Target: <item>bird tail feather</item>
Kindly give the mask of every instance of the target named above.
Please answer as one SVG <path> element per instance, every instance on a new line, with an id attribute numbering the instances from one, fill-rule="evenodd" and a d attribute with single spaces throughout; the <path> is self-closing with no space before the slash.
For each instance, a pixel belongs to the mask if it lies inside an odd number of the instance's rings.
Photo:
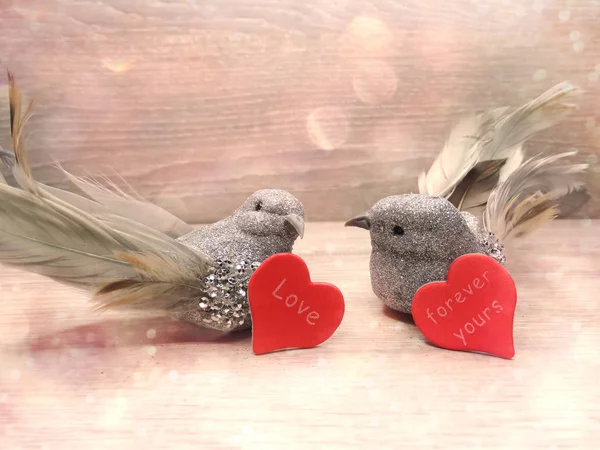
<path id="1" fill-rule="evenodd" d="M 523 163 L 491 192 L 483 217 L 483 222 L 486 229 L 492 232 L 502 241 L 511 238 L 517 238 L 531 233 L 558 216 L 580 208 L 590 198 L 582 177 L 590 165 L 583 163 L 567 162 L 566 158 L 576 155 L 576 150 L 546 157 L 536 156 Z"/>
<path id="2" fill-rule="evenodd" d="M 9 73 L 9 92 L 13 154 L 3 151 L 0 156 L 11 165 L 12 173 L 20 188 L 8 185 L 5 179 L 0 180 L 0 262 L 46 276 L 60 282 L 92 292 L 99 309 L 116 308 L 129 308 L 149 310 L 165 310 L 192 299 L 201 297 L 205 292 L 201 282 L 210 269 L 212 263 L 207 255 L 183 245 L 157 227 L 134 220 L 120 209 L 115 213 L 110 209 L 116 196 L 106 195 L 107 201 L 100 202 L 46 186 L 34 180 L 23 138 L 24 126 L 31 115 L 31 104 L 22 114 L 21 95 L 12 77 Z M 102 198 L 99 192 L 95 192 L 98 201 Z"/>
<path id="3" fill-rule="evenodd" d="M 508 108 L 499 108 L 472 115 L 463 119 L 454 127 L 444 148 L 437 157 L 428 171 L 421 174 L 419 178 L 419 193 L 426 195 L 441 196 L 446 198 L 462 211 L 470 212 L 481 218 L 491 192 L 498 184 L 503 182 L 519 167 L 523 160 L 523 144 L 534 134 L 552 126 L 576 109 L 576 104 L 571 101 L 578 91 L 571 83 L 563 82 L 550 89 L 533 100 L 513 111 Z"/>

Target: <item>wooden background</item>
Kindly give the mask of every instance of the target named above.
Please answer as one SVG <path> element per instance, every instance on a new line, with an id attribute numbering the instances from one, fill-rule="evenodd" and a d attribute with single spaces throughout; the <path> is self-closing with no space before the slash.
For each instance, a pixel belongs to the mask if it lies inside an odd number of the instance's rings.
<path id="1" fill-rule="evenodd" d="M 39 180 L 55 185 L 66 186 L 49 164 L 56 159 L 75 174 L 119 172 L 140 193 L 190 222 L 211 222 L 229 213 L 254 190 L 263 187 L 284 187 L 303 200 L 309 220 L 342 220 L 364 209 L 383 196 L 415 190 L 417 173 L 428 167 L 459 115 L 473 108 L 520 104 L 566 78 L 585 89 L 580 113 L 530 143 L 529 152 L 581 149 L 583 157 L 595 163 L 600 150 L 600 1 L 596 0 L 396 0 L 147 0 L 0 0 L 0 65 L 14 72 L 28 97 L 36 99 L 36 115 L 30 126 L 30 146 Z M 578 217 L 600 217 L 600 178 L 597 167 L 589 176 L 594 197 Z"/>

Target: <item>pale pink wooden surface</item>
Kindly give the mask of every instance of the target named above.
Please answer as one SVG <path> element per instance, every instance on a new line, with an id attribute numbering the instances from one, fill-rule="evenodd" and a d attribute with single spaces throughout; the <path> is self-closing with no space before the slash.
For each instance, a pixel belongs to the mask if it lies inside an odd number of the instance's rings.
<path id="1" fill-rule="evenodd" d="M 148 0 L 0 0 L 0 66 L 14 70 L 28 96 L 37 99 L 36 116 L 31 124 L 32 158 L 41 181 L 66 186 L 48 166 L 55 158 L 76 174 L 118 171 L 140 192 L 190 222 L 211 222 L 230 212 L 253 190 L 263 187 L 284 187 L 303 200 L 310 220 L 342 220 L 365 209 L 382 196 L 416 190 L 416 175 L 430 164 L 459 115 L 470 110 L 507 104 L 515 106 L 567 78 L 585 90 L 581 111 L 559 128 L 540 135 L 528 148 L 529 154 L 578 148 L 592 161 L 598 160 L 600 134 L 600 2 L 596 0 L 434 0 L 430 1 L 348 0 L 335 1 L 273 0 Z M 580 217 L 599 217 L 600 178 L 597 167 L 589 179 L 594 197 Z"/>
<path id="2" fill-rule="evenodd" d="M 214 336 L 194 327 L 168 321 L 93 315 L 83 297 L 42 278 L 3 268 L 0 283 L 0 449 L 258 449 L 395 449 L 399 448 L 488 449 L 597 449 L 600 438 L 600 357 L 600 310 L 597 303 L 600 290 L 599 221 L 561 221 L 552 223 L 536 235 L 509 249 L 508 267 L 515 279 L 519 296 L 514 329 L 516 356 L 512 361 L 478 355 L 446 351 L 428 345 L 413 324 L 398 315 L 386 313 L 370 289 L 368 274 L 369 239 L 363 230 L 343 228 L 341 223 L 308 223 L 306 237 L 295 249 L 309 265 L 314 280 L 334 282 L 344 292 L 347 310 L 344 321 L 332 338 L 317 349 L 253 356 L 248 333 L 217 342 Z"/>

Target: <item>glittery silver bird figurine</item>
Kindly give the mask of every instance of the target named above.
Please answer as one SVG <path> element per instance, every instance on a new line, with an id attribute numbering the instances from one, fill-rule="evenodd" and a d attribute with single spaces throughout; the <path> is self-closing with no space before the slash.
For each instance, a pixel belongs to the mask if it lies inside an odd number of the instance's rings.
<path id="1" fill-rule="evenodd" d="M 276 253 L 292 252 L 294 242 L 304 234 L 304 211 L 301 202 L 286 191 L 274 189 L 260 190 L 251 195 L 231 216 L 211 225 L 196 229 L 159 207 L 145 200 L 134 192 L 127 193 L 108 180 L 103 184 L 94 179 L 77 177 L 59 168 L 82 194 L 43 185 L 33 179 L 23 135 L 24 126 L 31 115 L 31 103 L 22 113 L 22 99 L 13 77 L 9 74 L 10 125 L 13 153 L 0 148 L 0 159 L 11 171 L 18 186 L 10 186 L 4 177 L 0 178 L 0 262 L 49 277 L 59 282 L 89 291 L 99 310 L 111 309 L 134 310 L 167 315 L 205 327 L 222 331 L 231 331 L 251 327 L 251 320 L 247 296 L 247 284 L 252 274 L 264 259 Z"/>
<path id="2" fill-rule="evenodd" d="M 369 211 L 348 221 L 345 225 L 369 229 L 371 240 L 370 274 L 372 288 L 377 297 L 392 309 L 411 314 L 412 299 L 420 287 L 430 282 L 445 280 L 450 264 L 459 256 L 470 253 L 486 254 L 505 264 L 504 244 L 509 239 L 528 235 L 550 220 L 579 208 L 590 198 L 581 177 L 589 165 L 570 161 L 575 151 L 546 156 L 538 155 L 525 160 L 522 146 L 532 135 L 554 125 L 577 107 L 572 101 L 578 90 L 569 83 L 563 82 L 518 109 L 500 108 L 469 115 L 459 122 L 453 129 L 443 149 L 427 172 L 421 174 L 418 181 L 419 193 L 391 196 L 378 201 Z"/>

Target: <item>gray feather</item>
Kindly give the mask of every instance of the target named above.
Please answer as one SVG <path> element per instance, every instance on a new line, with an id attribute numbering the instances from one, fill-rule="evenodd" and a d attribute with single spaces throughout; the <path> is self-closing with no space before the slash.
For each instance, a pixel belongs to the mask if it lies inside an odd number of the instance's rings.
<path id="1" fill-rule="evenodd" d="M 39 198 L 25 191 L 2 184 L 0 188 L 0 259 L 2 263 L 23 268 L 68 284 L 89 286 L 106 277 L 136 276 L 135 272 L 113 257 L 114 248 L 127 248 L 126 242 L 92 221 L 86 221 L 84 217 L 78 217 L 56 204 Z"/>
<path id="2" fill-rule="evenodd" d="M 165 235 L 160 236 L 157 232 L 150 233 L 148 229 L 133 222 L 120 221 L 118 226 L 110 227 L 108 221 L 104 222 L 59 201 L 38 197 L 28 192 L 3 184 L 0 187 L 0 261 L 8 265 L 19 266 L 67 284 L 90 287 L 100 282 L 116 278 L 137 278 L 137 272 L 128 264 L 115 256 L 115 252 L 137 252 L 154 256 L 163 252 L 173 255 L 184 263 L 193 263 L 205 271 L 208 259 Z"/>
<path id="3" fill-rule="evenodd" d="M 109 212 L 112 214 L 132 219 L 138 222 L 162 232 L 171 237 L 176 238 L 192 231 L 193 227 L 157 205 L 141 200 L 139 194 L 134 197 L 125 193 L 115 185 L 105 186 L 94 180 L 88 180 L 71 174 L 64 169 L 60 168 L 64 175 L 78 188 L 96 202 L 97 206 L 88 202 L 84 207 L 90 209 L 92 214 Z M 52 194 L 67 201 L 74 201 L 73 196 L 54 188 Z"/>
<path id="4" fill-rule="evenodd" d="M 532 101 L 522 106 L 510 114 L 504 115 L 490 124 L 486 134 L 482 136 L 484 143 L 480 160 L 487 160 L 506 159 L 514 153 L 515 147 L 520 145 L 533 135 L 556 124 L 576 109 L 576 105 L 569 101 L 574 99 L 574 94 L 578 92 L 577 88 L 568 82 L 562 82 L 547 91 Z"/>
<path id="5" fill-rule="evenodd" d="M 145 253 L 128 252 L 117 254 L 117 258 L 131 265 L 138 273 L 139 279 L 119 279 L 101 284 L 95 293 L 94 299 L 98 304 L 98 309 L 103 309 L 119 307 L 128 309 L 159 310 L 175 310 L 178 304 L 184 304 L 189 308 L 191 303 L 197 309 L 197 300 L 207 295 L 205 286 L 201 283 L 207 272 L 205 262 L 199 258 L 194 259 L 194 252 L 186 254 L 160 253 L 149 254 Z"/>
<path id="6" fill-rule="evenodd" d="M 446 145 L 427 173 L 422 173 L 419 179 L 419 190 L 420 194 L 440 196 L 447 198 L 459 209 L 480 215 L 485 207 L 487 199 L 498 182 L 504 181 L 521 163 L 523 158 L 522 148 L 525 141 L 534 134 L 552 126 L 562 119 L 575 108 L 573 104 L 567 102 L 577 90 L 570 83 L 565 82 L 559 84 L 532 101 L 511 112 L 508 108 L 500 108 L 477 114 L 463 120 L 454 128 Z"/>
<path id="7" fill-rule="evenodd" d="M 135 300 L 151 309 L 162 305 L 158 300 L 166 294 L 165 286 L 168 281 L 170 295 L 185 295 L 190 287 L 197 287 L 200 279 L 212 269 L 210 258 L 202 252 L 187 247 L 161 231 L 162 229 L 186 231 L 189 226 L 182 227 L 180 221 L 159 208 L 149 206 L 117 189 L 112 191 L 80 181 L 75 177 L 69 176 L 83 190 L 96 198 L 98 202 L 67 192 L 39 184 L 32 177 L 23 137 L 23 128 L 30 114 L 30 108 L 21 116 L 21 94 L 9 73 L 9 92 L 12 140 L 14 156 L 10 158 L 4 151 L 0 156 L 11 168 L 16 181 L 22 189 L 10 186 L 1 179 L 0 186 L 0 262 L 46 276 L 66 284 L 92 290 L 112 285 L 110 300 L 105 306 L 116 304 L 121 306 L 129 304 L 132 286 L 143 286 L 144 296 Z M 152 273 L 141 261 L 154 261 Z M 130 218 L 139 214 L 145 221 L 137 221 Z M 129 212 L 124 209 L 126 202 L 130 207 Z M 124 289 L 115 288 L 115 283 Z M 152 223 L 154 227 L 145 224 Z"/>
<path id="8" fill-rule="evenodd" d="M 483 219 L 486 229 L 494 233 L 501 241 L 511 236 L 518 237 L 530 233 L 540 227 L 547 221 L 557 217 L 561 212 L 570 211 L 582 206 L 588 198 L 585 185 L 580 176 L 588 169 L 588 164 L 564 162 L 564 158 L 573 156 L 578 152 L 572 151 L 546 157 L 535 157 L 528 160 L 518 168 L 502 183 L 491 193 Z"/>
<path id="9" fill-rule="evenodd" d="M 106 215 L 115 215 L 130 219 L 159 231 L 173 238 L 177 238 L 194 230 L 194 228 L 160 207 L 144 200 L 135 192 L 133 196 L 125 193 L 113 184 L 107 183 L 112 189 L 97 182 L 84 179 L 71 174 L 59 166 L 61 171 L 74 185 L 91 198 L 91 199 L 75 193 L 36 182 L 38 189 L 54 198 L 59 199 L 93 216 Z M 30 180 L 23 172 L 15 162 L 14 156 L 8 152 L 0 150 L 0 158 L 7 167 L 11 168 L 16 181 L 24 189 L 29 189 L 26 185 Z"/>

